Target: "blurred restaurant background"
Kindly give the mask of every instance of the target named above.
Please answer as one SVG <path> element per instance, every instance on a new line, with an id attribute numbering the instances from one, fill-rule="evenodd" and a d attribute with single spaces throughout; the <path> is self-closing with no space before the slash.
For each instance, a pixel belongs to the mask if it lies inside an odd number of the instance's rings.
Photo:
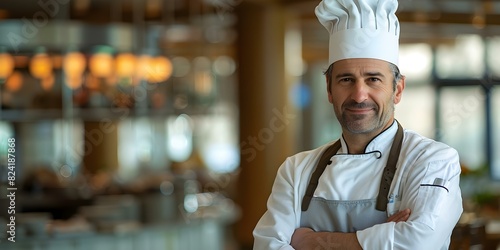
<path id="1" fill-rule="evenodd" d="M 266 209 L 266 203 L 277 169 L 287 156 L 319 146 L 340 136 L 340 129 L 327 98 L 323 72 L 328 66 L 328 34 L 315 17 L 314 8 L 320 1 L 300 0 L 1 0 L 0 8 L 0 249 L 252 249 L 252 229 Z M 453 146 L 460 153 L 462 168 L 461 186 L 464 199 L 464 213 L 453 234 L 451 249 L 499 249 L 500 236 L 500 0 L 400 0 L 398 14 L 401 24 L 400 70 L 408 78 L 403 100 L 396 108 L 396 117 L 404 127 Z M 12 212 L 15 211 L 15 243 L 8 241 Z"/>

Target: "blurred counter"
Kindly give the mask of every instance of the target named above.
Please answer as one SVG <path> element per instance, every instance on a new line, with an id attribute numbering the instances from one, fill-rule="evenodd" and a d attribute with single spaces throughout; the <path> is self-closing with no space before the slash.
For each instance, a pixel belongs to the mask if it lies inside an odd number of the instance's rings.
<path id="1" fill-rule="evenodd" d="M 15 242 L 11 242 L 6 239 L 12 236 L 5 233 L 9 230 L 5 226 L 8 222 L 5 215 L 0 218 L 0 249 L 45 249 L 62 250 L 85 249 L 115 249 L 119 250 L 148 249 L 202 249 L 215 250 L 224 249 L 231 232 L 227 230 L 231 224 L 237 220 L 240 215 L 239 209 L 232 200 L 217 193 L 196 193 L 179 196 L 156 193 L 142 193 L 144 194 L 102 195 L 86 200 L 79 200 L 63 199 L 52 196 L 38 197 L 19 197 L 24 205 L 23 212 L 15 212 Z M 69 217 L 61 214 L 61 211 L 76 211 Z M 39 206 L 27 209 L 30 201 Z M 51 204 L 53 208 L 49 209 L 45 204 Z"/>
<path id="2" fill-rule="evenodd" d="M 175 223 L 160 225 L 149 225 L 122 232 L 89 232 L 78 234 L 51 236 L 49 235 L 24 238 L 20 238 L 13 243 L 6 240 L 0 241 L 0 249 L 22 250 L 35 249 L 71 250 L 82 249 L 130 250 L 149 249 L 209 249 L 217 250 L 224 249 L 225 239 L 225 224 L 216 219 L 205 219 L 193 219 L 186 223 Z"/>

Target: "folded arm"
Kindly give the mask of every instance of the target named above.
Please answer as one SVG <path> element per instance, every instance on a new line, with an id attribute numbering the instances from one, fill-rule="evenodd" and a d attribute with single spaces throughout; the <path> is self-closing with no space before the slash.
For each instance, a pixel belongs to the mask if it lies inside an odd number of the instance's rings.
<path id="1" fill-rule="evenodd" d="M 356 233 L 349 233 L 327 232 L 316 232 L 309 228 L 297 228 L 292 237 L 291 246 L 298 250 L 317 249 L 363 249 L 359 243 L 357 238 Z M 400 222 L 405 221 L 409 218 L 410 214 L 410 209 L 405 209 L 393 215 L 387 219 L 387 222 Z"/>

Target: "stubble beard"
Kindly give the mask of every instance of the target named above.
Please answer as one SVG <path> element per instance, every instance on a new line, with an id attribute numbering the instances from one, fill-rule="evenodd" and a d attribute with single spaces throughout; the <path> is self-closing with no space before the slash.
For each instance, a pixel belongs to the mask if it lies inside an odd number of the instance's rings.
<path id="1" fill-rule="evenodd" d="M 388 106 L 389 110 L 385 113 L 380 113 L 379 107 L 374 103 L 366 104 L 368 103 L 348 103 L 342 107 L 341 111 L 334 109 L 338 120 L 342 127 L 347 130 L 351 133 L 356 134 L 368 134 L 383 128 L 389 120 L 391 116 L 394 112 L 394 105 L 391 98 L 391 102 Z M 349 114 L 344 111 L 348 107 L 358 107 L 363 108 L 368 107 L 372 107 L 373 113 L 369 114 Z"/>

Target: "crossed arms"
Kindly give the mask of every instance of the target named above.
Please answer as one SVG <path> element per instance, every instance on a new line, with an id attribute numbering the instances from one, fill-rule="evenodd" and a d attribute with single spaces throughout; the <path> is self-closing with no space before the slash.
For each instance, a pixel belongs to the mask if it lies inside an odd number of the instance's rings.
<path id="1" fill-rule="evenodd" d="M 316 232 L 309 228 L 299 228 L 295 230 L 292 236 L 291 242 L 291 246 L 298 250 L 319 249 L 363 249 L 359 243 L 355 233 L 322 232 Z M 391 216 L 387 220 L 387 222 L 399 222 L 406 221 L 409 217 L 411 212 L 410 209 L 405 209 Z"/>

